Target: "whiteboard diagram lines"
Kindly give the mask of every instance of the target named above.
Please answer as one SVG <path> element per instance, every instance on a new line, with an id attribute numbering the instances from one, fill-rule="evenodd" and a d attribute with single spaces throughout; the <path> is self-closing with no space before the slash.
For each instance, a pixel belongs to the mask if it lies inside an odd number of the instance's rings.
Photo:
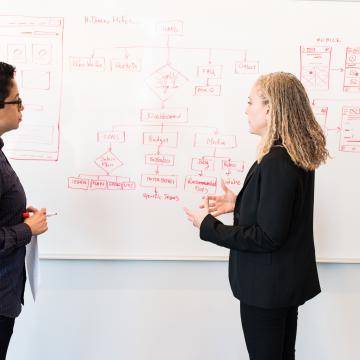
<path id="1" fill-rule="evenodd" d="M 344 75 L 344 84 L 343 88 L 344 92 L 349 92 L 354 93 L 352 92 L 360 93 L 360 46 L 358 47 L 347 47 L 346 52 L 345 70 Z"/>
<path id="2" fill-rule="evenodd" d="M 17 69 L 16 77 L 20 92 L 26 96 L 23 96 L 25 109 L 23 113 L 24 122 L 18 131 L 7 136 L 6 147 L 9 157 L 18 160 L 57 161 L 59 156 L 60 138 L 60 111 L 62 99 L 62 78 L 63 40 L 64 20 L 60 17 L 37 17 L 1 15 L 0 20 L 0 34 L 4 48 L 6 48 L 6 61 L 15 65 Z"/>
<path id="3" fill-rule="evenodd" d="M 125 130 L 114 130 L 110 131 L 98 131 L 97 136 L 97 142 L 108 145 L 106 151 L 102 153 L 94 160 L 94 164 L 106 174 L 81 174 L 75 177 L 68 177 L 68 189 L 77 190 L 117 190 L 122 191 L 135 190 L 136 186 L 135 182 L 131 181 L 130 177 L 126 176 L 112 174 L 116 171 L 124 164 L 116 154 L 113 149 L 113 144 L 124 144 L 126 141 L 126 134 Z"/>
<path id="4" fill-rule="evenodd" d="M 174 68 L 169 64 L 165 64 L 156 70 L 147 78 L 146 83 L 149 88 L 153 91 L 160 100 L 166 101 L 172 96 L 176 93 L 176 91 L 188 81 L 188 78 L 179 71 Z"/>
<path id="5" fill-rule="evenodd" d="M 333 53 L 335 50 L 338 54 L 343 53 L 339 38 L 332 46 L 300 46 L 300 78 L 305 87 L 311 91 L 328 91 L 331 87 L 331 73 L 338 72 L 344 73 L 342 91 L 345 93 L 360 93 L 360 47 L 347 47 L 344 51 L 344 66 L 332 67 L 333 57 Z"/>
<path id="6" fill-rule="evenodd" d="M 69 66 L 70 71 L 105 72 L 130 73 L 141 73 L 143 70 L 143 55 L 135 55 L 134 51 L 139 50 L 151 52 L 153 57 L 154 52 L 165 50 L 162 63 L 147 74 L 145 82 L 150 91 L 163 102 L 167 101 L 172 97 L 191 80 L 191 75 L 178 67 L 174 65 L 174 50 L 178 53 L 204 53 L 208 54 L 206 63 L 200 64 L 196 64 L 196 59 L 194 65 L 197 69 L 196 77 L 199 78 L 199 83 L 193 87 L 193 96 L 221 96 L 223 86 L 221 72 L 224 64 L 214 64 L 215 53 L 222 53 L 226 52 L 236 54 L 234 59 L 230 67 L 234 76 L 243 75 L 254 75 L 259 73 L 259 61 L 247 61 L 247 50 L 232 48 L 209 48 L 178 46 L 172 46 L 171 40 L 179 36 L 184 36 L 184 22 L 178 19 L 159 22 L 154 24 L 157 33 L 163 37 L 158 40 L 165 42 L 161 45 L 138 45 L 116 46 L 112 48 L 101 48 L 102 56 L 99 56 L 100 49 L 93 49 L 88 55 L 72 56 L 69 57 Z M 109 53 L 117 50 L 121 52 L 121 56 L 110 55 Z"/>
<path id="7" fill-rule="evenodd" d="M 349 152 L 360 152 L 360 103 L 359 106 L 352 106 L 354 107 L 344 106 L 342 109 L 341 134 L 339 149 L 340 151 Z"/>
<path id="8" fill-rule="evenodd" d="M 219 179 L 216 173 L 220 172 L 227 183 L 241 185 L 240 175 L 244 170 L 244 161 L 235 159 L 226 153 L 237 148 L 237 140 L 235 135 L 220 134 L 218 130 L 211 130 L 205 125 L 194 126 L 193 121 L 190 116 L 190 105 L 199 98 L 214 97 L 219 98 L 223 96 L 223 90 L 226 85 L 224 73 L 236 81 L 239 76 L 256 75 L 259 71 L 259 61 L 249 60 L 248 51 L 243 49 L 174 46 L 177 36 L 184 36 L 184 23 L 180 20 L 171 20 L 154 24 L 159 36 L 159 45 L 130 45 L 110 47 L 97 47 L 90 49 L 85 56 L 69 56 L 70 72 L 83 72 L 103 74 L 113 72 L 126 74 L 127 80 L 133 77 L 136 82 L 141 74 L 144 88 L 154 95 L 159 106 L 150 106 L 139 106 L 139 127 L 142 145 L 145 150 L 143 163 L 144 169 L 140 169 L 138 186 L 145 189 L 142 198 L 149 199 L 179 201 L 181 192 L 194 192 L 200 194 L 215 193 L 219 184 Z M 125 160 L 112 151 L 101 152 L 95 163 L 97 167 L 107 171 L 107 176 L 120 171 Z M 180 143 L 184 146 L 185 142 L 194 149 L 192 156 L 186 160 L 191 170 L 188 174 L 182 175 L 178 161 L 181 156 Z M 157 53 L 158 64 L 144 65 L 145 52 Z M 189 62 L 185 65 L 179 59 L 185 55 Z M 187 96 L 187 100 L 181 104 L 183 96 Z M 180 106 L 169 105 L 173 103 L 178 104 L 180 100 Z M 194 133 L 194 128 L 203 129 Z"/>
<path id="9" fill-rule="evenodd" d="M 317 120 L 321 126 L 326 136 L 337 137 L 337 141 L 338 145 L 336 150 L 342 152 L 360 152 L 360 99 L 343 98 L 341 99 L 332 99 L 315 99 L 312 101 L 314 114 Z"/>
<path id="10" fill-rule="evenodd" d="M 303 83 L 306 88 L 314 90 L 329 90 L 330 72 L 331 54 L 332 48 L 328 46 L 322 46 L 306 47 L 300 46 L 300 79 Z"/>
<path id="11" fill-rule="evenodd" d="M 242 184 L 239 176 L 244 170 L 244 161 L 235 160 L 228 156 L 222 156 L 217 153 L 222 150 L 228 150 L 237 148 L 237 139 L 236 135 L 227 134 L 223 134 L 217 129 L 211 132 L 198 132 L 194 134 L 193 143 L 193 149 L 204 153 L 199 157 L 193 157 L 191 160 L 191 170 L 196 171 L 198 174 L 188 175 L 185 177 L 184 190 L 204 195 L 210 195 L 215 194 L 219 186 L 219 179 L 217 175 L 221 171 L 223 175 L 221 176 L 227 184 L 238 185 Z M 205 154 L 206 149 L 213 154 Z"/>
<path id="12" fill-rule="evenodd" d="M 170 200 L 179 201 L 180 198 L 174 190 L 176 191 L 178 187 L 178 181 L 179 175 L 172 173 L 170 169 L 174 169 L 176 158 L 175 154 L 170 153 L 170 151 L 177 151 L 179 143 L 179 132 L 170 125 L 170 130 L 165 127 L 164 120 L 158 125 L 150 125 L 154 130 L 142 132 L 143 140 L 143 146 L 151 146 L 155 147 L 152 153 L 145 154 L 145 165 L 153 165 L 153 172 L 141 173 L 141 186 L 147 188 L 153 188 L 153 193 L 146 192 L 142 194 L 144 199 Z M 160 171 L 165 165 L 165 171 Z M 162 151 L 163 147 L 166 150 Z M 161 194 L 159 190 L 163 191 Z"/>

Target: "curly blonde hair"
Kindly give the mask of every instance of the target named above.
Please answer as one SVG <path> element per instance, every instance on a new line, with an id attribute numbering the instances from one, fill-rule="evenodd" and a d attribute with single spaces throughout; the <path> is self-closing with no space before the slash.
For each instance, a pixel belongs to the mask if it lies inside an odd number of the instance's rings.
<path id="1" fill-rule="evenodd" d="M 269 119 L 266 132 L 258 149 L 258 154 L 257 158 L 258 162 L 270 151 L 271 147 L 277 144 L 284 146 L 294 163 L 300 167 L 307 170 L 313 170 L 320 166 L 320 164 L 325 162 L 329 155 L 326 145 L 326 139 L 321 127 L 316 120 L 311 107 L 309 99 L 302 84 L 293 74 L 282 72 L 277 72 L 264 75 L 259 77 L 255 85 L 264 104 L 269 105 Z"/>

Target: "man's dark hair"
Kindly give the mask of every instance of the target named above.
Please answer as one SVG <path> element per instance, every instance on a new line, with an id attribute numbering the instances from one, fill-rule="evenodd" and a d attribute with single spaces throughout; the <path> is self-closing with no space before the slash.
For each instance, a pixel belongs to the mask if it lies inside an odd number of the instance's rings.
<path id="1" fill-rule="evenodd" d="M 2 62 L 0 62 L 0 108 L 1 108 L 5 107 L 3 103 L 8 96 L 9 96 L 11 88 L 11 82 L 14 78 L 15 71 L 15 67 L 9 64 Z"/>

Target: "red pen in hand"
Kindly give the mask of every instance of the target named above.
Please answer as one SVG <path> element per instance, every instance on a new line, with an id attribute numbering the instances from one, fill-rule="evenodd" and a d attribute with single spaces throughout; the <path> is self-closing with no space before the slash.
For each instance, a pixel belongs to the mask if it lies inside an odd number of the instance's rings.
<path id="1" fill-rule="evenodd" d="M 26 219 L 30 217 L 31 216 L 30 212 L 26 212 L 22 213 L 23 220 L 24 219 Z M 53 213 L 50 213 L 46 214 L 46 217 L 49 217 L 54 216 L 58 214 L 57 212 Z"/>

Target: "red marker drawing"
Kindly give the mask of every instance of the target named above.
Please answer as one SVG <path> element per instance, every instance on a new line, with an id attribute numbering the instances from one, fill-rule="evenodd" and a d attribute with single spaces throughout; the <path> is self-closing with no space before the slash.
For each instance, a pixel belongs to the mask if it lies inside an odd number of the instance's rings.
<path id="1" fill-rule="evenodd" d="M 31 215 L 31 213 L 29 212 L 24 212 L 23 214 L 22 212 L 22 217 L 25 219 L 30 217 Z M 54 213 L 50 213 L 46 214 L 47 219 L 49 217 L 51 217 L 59 214 L 56 212 Z"/>

